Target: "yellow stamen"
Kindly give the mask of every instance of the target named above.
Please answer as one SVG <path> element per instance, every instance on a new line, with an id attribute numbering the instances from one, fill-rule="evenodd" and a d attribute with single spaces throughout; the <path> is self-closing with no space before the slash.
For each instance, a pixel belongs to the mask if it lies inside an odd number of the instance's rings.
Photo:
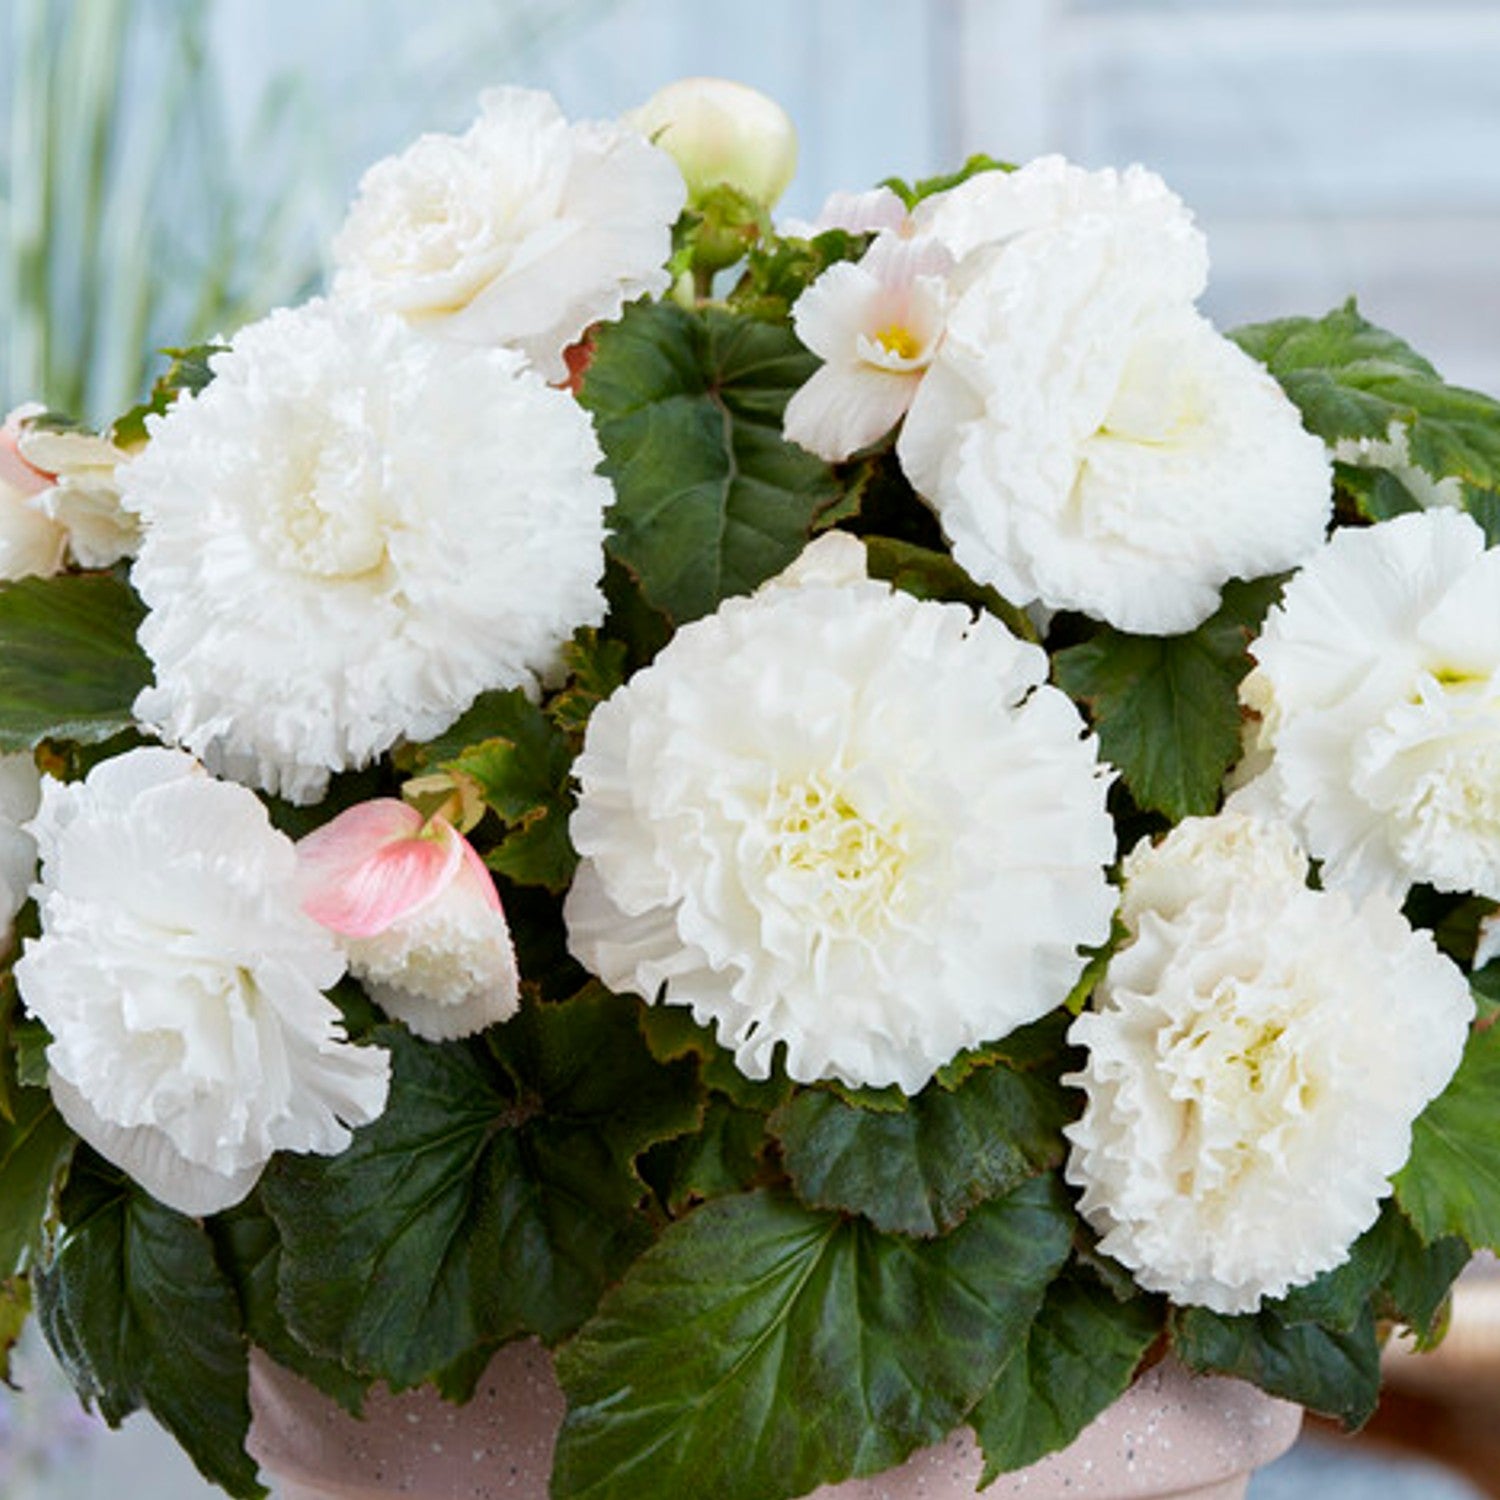
<path id="1" fill-rule="evenodd" d="M 887 352 L 905 360 L 913 359 L 920 353 L 921 343 L 909 329 L 899 324 L 891 324 L 875 333 L 874 338 Z"/>

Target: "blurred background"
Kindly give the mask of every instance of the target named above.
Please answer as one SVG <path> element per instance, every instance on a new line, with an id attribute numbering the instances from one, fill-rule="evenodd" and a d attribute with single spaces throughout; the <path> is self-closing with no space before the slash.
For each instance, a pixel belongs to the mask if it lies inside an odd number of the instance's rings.
<path id="1" fill-rule="evenodd" d="M 158 365 L 152 351 L 218 334 L 319 287 L 326 248 L 365 166 L 424 131 L 463 129 L 483 86 L 514 81 L 550 88 L 573 118 L 616 115 L 676 76 L 705 73 L 736 77 L 777 97 L 799 125 L 803 160 L 782 212 L 811 216 L 829 190 L 950 169 L 976 149 L 1017 160 L 1054 149 L 1092 167 L 1140 160 L 1162 173 L 1199 215 L 1215 261 L 1206 309 L 1221 326 L 1290 313 L 1320 314 L 1354 292 L 1369 316 L 1403 334 L 1453 379 L 1500 395 L 1500 3 L 1484 0 L 728 0 L 39 0 L 0 0 L 0 413 L 28 398 L 103 424 L 134 400 Z M 0 1500 L 181 1500 L 210 1493 L 143 1418 L 108 1439 L 65 1398 L 47 1359 L 30 1345 L 19 1362 L 24 1392 L 0 1392 Z M 1311 1447 L 1256 1481 L 1252 1500 L 1442 1500 L 1481 1492 L 1444 1473 L 1354 1451 Z M 1500 1462 L 1488 1424 L 1469 1415 L 1442 1441 L 1478 1486 L 1500 1495 Z M 1409 1443 L 1442 1424 L 1451 1401 L 1405 1419 Z"/>

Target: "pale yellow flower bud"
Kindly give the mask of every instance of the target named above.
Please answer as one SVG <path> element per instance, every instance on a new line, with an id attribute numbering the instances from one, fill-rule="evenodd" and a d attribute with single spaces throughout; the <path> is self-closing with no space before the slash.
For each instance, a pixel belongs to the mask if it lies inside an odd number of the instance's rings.
<path id="1" fill-rule="evenodd" d="M 727 183 L 769 210 L 782 195 L 795 172 L 797 149 L 795 130 L 788 115 L 776 102 L 753 88 L 727 80 L 701 77 L 682 79 L 663 87 L 642 106 L 626 115 L 624 122 L 648 137 L 678 163 L 693 201 L 719 184 Z"/>

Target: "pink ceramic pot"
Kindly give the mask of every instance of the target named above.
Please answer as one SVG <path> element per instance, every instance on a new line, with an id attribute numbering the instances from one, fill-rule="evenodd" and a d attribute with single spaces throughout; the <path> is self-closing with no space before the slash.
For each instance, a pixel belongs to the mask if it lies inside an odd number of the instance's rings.
<path id="1" fill-rule="evenodd" d="M 256 1353 L 252 1365 L 252 1452 L 275 1484 L 278 1500 L 377 1500 L 401 1494 L 416 1500 L 547 1500 L 553 1441 L 565 1407 L 548 1356 L 539 1344 L 510 1345 L 497 1356 L 468 1407 L 453 1407 L 429 1392 L 371 1396 L 365 1422 L 355 1422 L 309 1386 Z M 1168 1496 L 1181 1500 L 1240 1500 L 1252 1471 L 1290 1448 L 1300 1426 L 1301 1410 L 1239 1381 L 1193 1376 L 1170 1362 L 1154 1368 L 1064 1451 L 998 1480 L 985 1495 L 1036 1500 L 1137 1500 Z M 880 1477 L 820 1488 L 814 1500 L 971 1500 L 982 1467 L 974 1441 L 965 1429 Z"/>

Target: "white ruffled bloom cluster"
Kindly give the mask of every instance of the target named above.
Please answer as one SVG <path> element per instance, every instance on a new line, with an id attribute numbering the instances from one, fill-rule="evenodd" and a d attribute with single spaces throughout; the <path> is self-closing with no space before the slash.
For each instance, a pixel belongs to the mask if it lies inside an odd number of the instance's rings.
<path id="1" fill-rule="evenodd" d="M 609 122 L 568 123 L 548 93 L 507 87 L 483 94 L 478 118 L 463 135 L 425 134 L 405 151 L 371 166 L 334 245 L 336 293 L 363 299 L 465 343 L 519 348 L 549 381 L 565 378 L 563 351 L 597 321 L 617 318 L 626 301 L 667 290 L 672 227 L 686 198 L 683 179 L 675 162 L 636 131 Z"/>
<path id="2" fill-rule="evenodd" d="M 246 789 L 212 780 L 186 754 L 164 749 L 140 749 L 99 764 L 81 784 L 46 781 L 33 830 L 41 850 L 41 938 L 28 942 L 15 971 L 23 1002 L 50 1030 L 49 1083 L 56 1106 L 72 1129 L 167 1205 L 189 1214 L 216 1213 L 245 1197 L 274 1151 L 337 1153 L 349 1143 L 351 1128 L 378 1118 L 386 1103 L 388 1055 L 342 1040 L 338 1011 L 323 993 L 343 975 L 345 961 L 331 936 L 297 908 L 295 847 L 271 826 L 261 803 Z"/>
<path id="3" fill-rule="evenodd" d="M 1289 569 L 1318 547 L 1331 513 L 1331 472 L 1326 454 L 1268 372 L 1209 326 L 1193 305 L 1207 282 L 1207 251 L 1181 202 L 1149 171 L 1089 172 L 1049 156 L 1012 173 L 988 172 L 922 202 L 902 228 L 881 234 L 865 261 L 888 255 L 887 240 L 904 234 L 907 258 L 942 250 L 953 267 L 944 287 L 926 292 L 921 325 L 865 319 L 859 330 L 868 341 L 920 351 L 897 450 L 904 472 L 937 513 L 960 564 L 1018 604 L 1080 610 L 1130 632 L 1165 635 L 1192 629 L 1214 611 L 1224 582 Z M 838 405 L 826 398 L 789 407 L 788 435 L 827 458 L 841 458 L 893 426 L 901 412 L 868 376 L 860 388 L 846 380 Z M 840 364 L 823 329 L 862 317 L 852 275 L 863 263 L 827 271 L 798 304 L 819 302 L 808 345 L 831 362 L 813 378 L 828 384 Z"/>
<path id="4" fill-rule="evenodd" d="M 1234 805 L 1287 818 L 1323 867 L 1323 882 L 1361 893 L 1377 889 L 1400 901 L 1414 882 L 1500 901 L 1500 549 L 1486 549 L 1483 532 L 1467 514 L 1438 509 L 1403 516 L 1368 528 L 1341 530 L 1291 581 L 1250 651 L 1257 664 L 1241 686 L 1241 698 L 1260 716 L 1251 756 L 1265 768 L 1234 797 Z"/>
<path id="5" fill-rule="evenodd" d="M 1474 1009 L 1465 978 L 1425 932 L 1413 931 L 1391 899 L 1308 890 L 1305 859 L 1286 827 L 1226 813 L 1213 820 L 1188 819 L 1154 848 L 1144 843 L 1126 860 L 1123 914 L 1132 938 L 1112 959 L 1092 1010 L 1075 1021 L 1069 1039 L 1089 1052 L 1086 1069 L 1065 1079 L 1086 1091 L 1085 1113 L 1067 1132 L 1072 1143 L 1066 1178 L 1082 1191 L 1080 1211 L 1100 1236 L 1102 1250 L 1125 1265 L 1144 1288 L 1227 1314 L 1245 1313 L 1342 1263 L 1355 1239 L 1375 1222 L 1391 1176 L 1407 1161 L 1412 1121 L 1446 1085 L 1458 1065 Z"/>
<path id="6" fill-rule="evenodd" d="M 611 987 L 692 1007 L 752 1077 L 765 1077 L 780 1045 L 791 1078 L 919 1090 L 955 1053 L 1037 1018 L 1063 1000 L 1082 969 L 1078 946 L 1104 940 L 1115 900 L 1101 868 L 1114 857 L 1114 832 L 1103 802 L 1108 778 L 1070 700 L 1046 684 L 1047 658 L 992 617 L 911 597 L 866 578 L 862 543 L 833 533 L 814 544 L 785 576 L 681 630 L 658 657 L 595 711 L 575 770 L 582 789 L 570 832 L 583 858 L 565 908 L 572 951 Z"/>
<path id="7" fill-rule="evenodd" d="M 332 300 L 277 313 L 241 331 L 213 362 L 213 383 L 152 422 L 149 447 L 122 472 L 124 501 L 146 526 L 131 581 L 151 611 L 139 634 L 157 678 L 137 699 L 136 716 L 227 775 L 304 803 L 322 795 L 329 773 L 363 765 L 404 736 L 421 741 L 446 729 L 482 690 L 530 685 L 554 669 L 573 629 L 602 620 L 603 516 L 613 491 L 594 471 L 601 456 L 588 418 L 568 394 L 548 388 L 514 351 L 462 347 L 421 336 L 394 317 Z"/>

